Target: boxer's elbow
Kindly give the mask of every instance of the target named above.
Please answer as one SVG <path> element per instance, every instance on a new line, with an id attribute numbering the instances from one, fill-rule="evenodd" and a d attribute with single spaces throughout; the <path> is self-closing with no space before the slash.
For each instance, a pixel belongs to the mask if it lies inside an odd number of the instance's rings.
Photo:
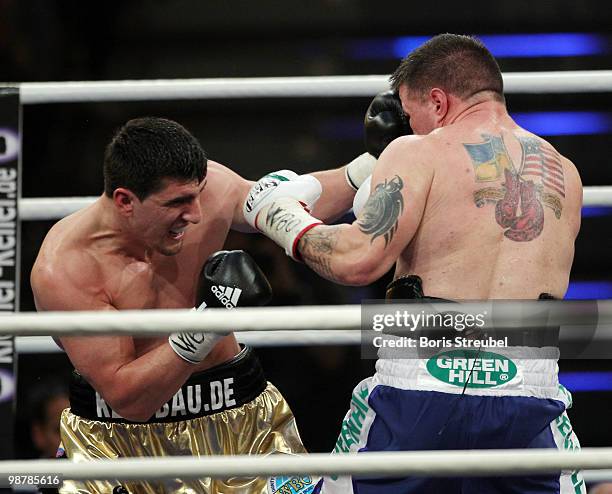
<path id="1" fill-rule="evenodd" d="M 355 267 L 352 271 L 347 277 L 347 284 L 353 286 L 365 286 L 369 285 L 379 279 L 381 275 L 377 273 L 379 272 L 373 267 L 365 266 Z"/>
<path id="2" fill-rule="evenodd" d="M 372 283 L 385 273 L 380 271 L 380 264 L 378 260 L 367 252 L 362 252 L 356 251 L 347 255 L 338 263 L 336 273 L 339 279 L 338 281 L 343 284 L 353 286 L 365 286 Z"/>
<path id="3" fill-rule="evenodd" d="M 96 390 L 95 404 L 99 416 L 105 416 L 113 413 L 125 419 L 136 422 L 145 422 L 154 415 L 161 405 L 153 402 L 150 397 L 151 393 L 147 393 L 147 383 L 130 373 L 125 373 L 121 367 L 118 368 L 114 365 L 101 365 L 94 369 L 88 366 L 78 368 L 80 375 Z"/>
<path id="4" fill-rule="evenodd" d="M 103 397 L 104 401 L 112 411 L 127 420 L 137 422 L 145 422 L 155 413 L 158 407 L 154 407 L 149 403 L 143 400 L 143 394 L 133 389 L 129 386 L 119 386 L 116 385 L 102 386 L 98 388 L 99 394 Z"/>
<path id="5" fill-rule="evenodd" d="M 152 417 L 156 410 L 152 407 L 145 403 L 143 403 L 133 397 L 126 394 L 122 396 L 120 393 L 115 393 L 107 398 L 107 403 L 112 409 L 114 411 L 124 419 L 135 422 L 145 422 Z"/>

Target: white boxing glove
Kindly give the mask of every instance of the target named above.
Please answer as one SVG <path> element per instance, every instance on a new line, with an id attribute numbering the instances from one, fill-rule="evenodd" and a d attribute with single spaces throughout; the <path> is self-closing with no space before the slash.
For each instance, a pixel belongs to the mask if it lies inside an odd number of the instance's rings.
<path id="1" fill-rule="evenodd" d="M 230 333 L 192 332 L 183 332 L 173 333 L 169 336 L 168 340 L 171 347 L 182 359 L 192 364 L 196 364 L 202 361 L 209 354 L 219 341 Z M 204 301 L 198 308 L 194 308 L 190 310 L 202 311 L 207 307 Z"/>
<path id="2" fill-rule="evenodd" d="M 357 218 L 370 196 L 371 190 L 371 174 L 365 180 L 359 188 L 354 197 L 353 204 L 353 213 Z"/>
<path id="3" fill-rule="evenodd" d="M 298 175 L 294 172 L 290 170 L 279 170 L 268 174 L 259 179 L 250 189 L 243 207 L 243 211 L 245 219 L 252 227 L 257 228 L 255 224 L 257 214 L 263 205 L 268 203 L 272 200 L 281 197 L 292 197 L 302 203 L 303 207 L 309 211 L 313 209 L 322 192 L 322 188 L 320 182 L 314 177 L 310 175 Z"/>
<path id="4" fill-rule="evenodd" d="M 345 167 L 345 177 L 348 183 L 353 189 L 357 191 L 368 177 L 372 174 L 377 161 L 377 159 L 372 155 L 368 153 L 363 153 L 349 163 Z"/>
<path id="5" fill-rule="evenodd" d="M 249 192 L 243 207 L 244 217 L 249 224 L 273 240 L 284 249 L 287 254 L 294 259 L 298 260 L 297 245 L 299 240 L 306 231 L 322 222 L 309 214 L 322 192 L 321 184 L 316 178 L 310 175 L 297 175 L 293 172 L 284 170 L 266 175 L 255 184 Z"/>

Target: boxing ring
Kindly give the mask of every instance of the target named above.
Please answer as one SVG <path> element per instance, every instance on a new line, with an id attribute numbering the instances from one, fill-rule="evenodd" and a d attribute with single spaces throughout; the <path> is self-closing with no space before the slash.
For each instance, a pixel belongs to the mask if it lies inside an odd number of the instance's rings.
<path id="1" fill-rule="evenodd" d="M 278 455 L 272 457 L 148 458 L 131 458 L 83 463 L 59 462 L 51 460 L 0 461 L 0 479 L 12 474 L 30 475 L 58 473 L 69 479 L 114 479 L 153 480 L 181 476 L 187 478 L 204 477 L 294 475 L 336 475 L 347 474 L 381 476 L 459 476 L 539 473 L 584 469 L 587 482 L 612 479 L 612 448 L 586 448 L 580 451 L 565 452 L 546 450 L 503 450 L 337 454 L 312 454 L 301 457 Z M 106 334 L 167 334 L 172 330 L 238 331 L 238 340 L 254 346 L 360 344 L 361 306 L 324 306 L 234 309 L 229 318 L 226 309 L 214 309 L 198 314 L 183 310 L 122 311 L 117 313 L 84 312 L 3 314 L 0 318 L 0 339 L 16 335 L 16 352 L 48 352 L 57 349 L 45 335 Z M 21 105 L 69 102 L 107 102 L 191 99 L 330 97 L 370 97 L 387 88 L 388 76 L 367 76 L 129 81 L 44 83 L 25 83 L 17 85 Z M 612 71 L 576 71 L 565 72 L 505 73 L 505 93 L 583 93 L 612 91 Z M 93 202 L 96 197 L 22 198 L 17 195 L 18 221 L 51 220 L 61 218 Z M 584 186 L 584 206 L 612 206 L 612 186 Z M 598 301 L 600 324 L 612 326 L 612 301 Z M 512 312 L 508 312 L 508 324 L 511 325 Z"/>

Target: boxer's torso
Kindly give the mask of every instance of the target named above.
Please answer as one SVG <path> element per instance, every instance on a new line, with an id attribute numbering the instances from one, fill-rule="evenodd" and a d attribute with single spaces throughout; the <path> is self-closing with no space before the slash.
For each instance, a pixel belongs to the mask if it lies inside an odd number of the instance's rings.
<path id="1" fill-rule="evenodd" d="M 520 128 L 507 116 L 490 115 L 484 118 L 471 118 L 437 130 L 422 139 L 424 156 L 434 169 L 434 176 L 421 223 L 415 235 L 398 260 L 395 275 L 416 274 L 422 278 L 425 291 L 428 295 L 452 299 L 537 298 L 544 291 L 562 299 L 566 290 L 574 251 L 574 241 L 579 228 L 582 187 L 576 168 L 547 142 Z"/>
<path id="2" fill-rule="evenodd" d="M 99 214 L 99 202 L 64 219 L 54 226 L 47 236 L 39 254 L 35 269 L 52 269 L 59 273 L 63 271 L 63 283 L 73 283 L 90 294 L 92 301 L 92 307 L 75 307 L 75 310 L 96 310 L 100 301 L 118 310 L 169 309 L 193 307 L 200 271 L 207 258 L 213 253 L 222 249 L 232 223 L 234 211 L 239 200 L 237 192 L 221 167 L 211 164 L 207 174 L 207 184 L 200 197 L 202 217 L 198 224 L 188 225 L 181 250 L 175 255 L 167 257 L 155 251 L 147 260 L 136 259 L 115 249 L 112 236 L 107 235 L 96 223 L 96 218 Z M 194 368 L 194 372 L 203 370 L 228 360 L 240 352 L 234 336 L 230 335 L 219 343 L 204 361 Z M 167 342 L 167 337 L 151 338 L 133 338 L 137 357 L 154 348 Z"/>

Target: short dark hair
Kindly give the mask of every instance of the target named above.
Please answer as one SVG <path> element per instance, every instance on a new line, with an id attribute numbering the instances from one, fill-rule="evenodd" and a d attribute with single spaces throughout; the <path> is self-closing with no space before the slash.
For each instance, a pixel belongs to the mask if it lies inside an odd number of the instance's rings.
<path id="1" fill-rule="evenodd" d="M 494 93 L 494 98 L 499 101 L 504 102 L 502 74 L 496 60 L 482 42 L 470 36 L 451 34 L 447 33 L 435 36 L 417 48 L 402 60 L 399 66 L 390 78 L 392 89 L 396 91 L 404 84 L 408 87 L 409 91 L 424 97 L 432 87 L 438 87 L 465 100 L 478 93 L 488 91 Z"/>
<path id="2" fill-rule="evenodd" d="M 124 187 L 132 191 L 141 200 L 160 189 L 165 178 L 203 181 L 206 174 L 207 164 L 206 154 L 195 137 L 181 125 L 173 121 L 161 118 L 147 117 L 130 120 L 119 129 L 106 148 L 104 158 L 104 192 L 110 198 L 116 188 Z"/>

